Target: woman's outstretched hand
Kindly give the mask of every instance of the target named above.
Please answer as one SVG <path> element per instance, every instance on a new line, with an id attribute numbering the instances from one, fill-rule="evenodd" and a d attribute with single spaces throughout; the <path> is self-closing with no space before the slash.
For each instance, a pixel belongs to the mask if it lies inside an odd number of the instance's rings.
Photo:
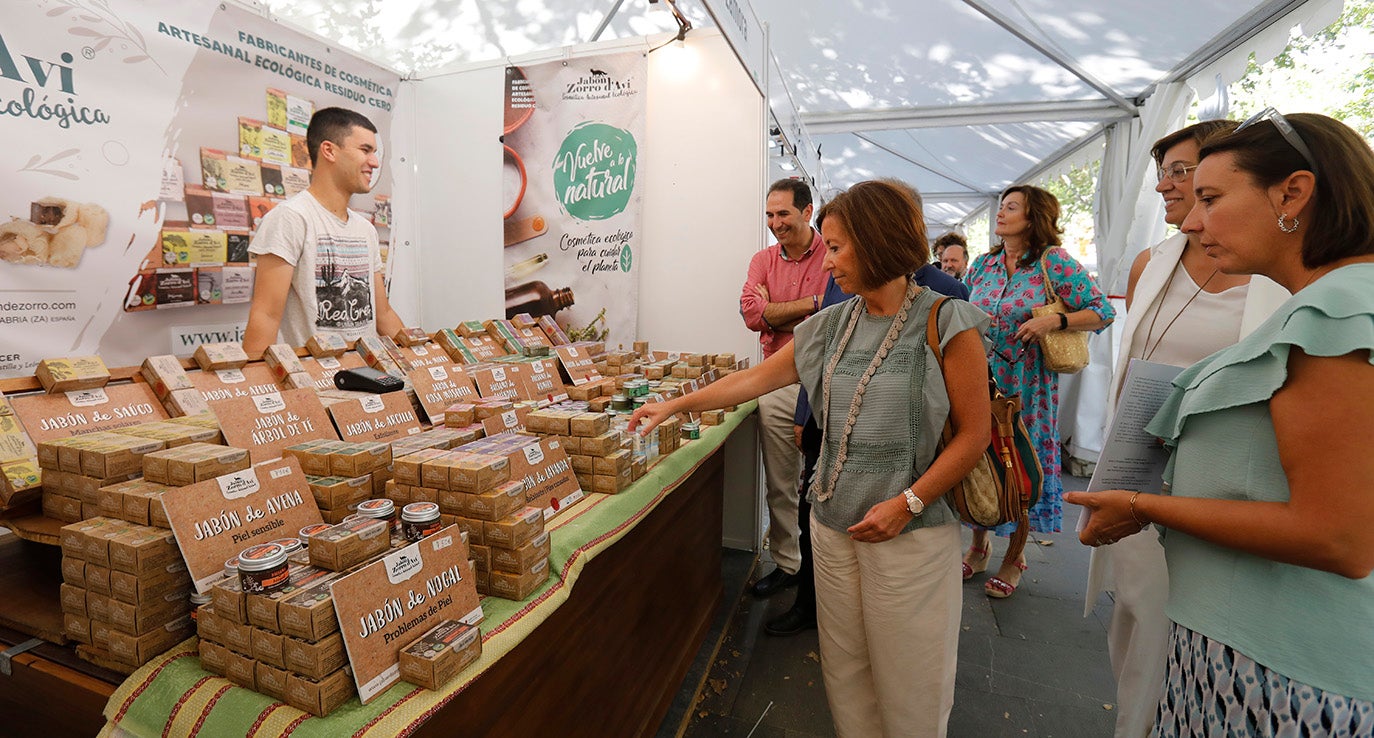
<path id="1" fill-rule="evenodd" d="M 629 421 L 628 428 L 630 432 L 638 431 L 641 437 L 646 435 L 675 412 L 672 408 L 673 402 L 653 402 L 644 404 L 633 413 Z M 639 428 L 642 422 L 643 427 Z"/>

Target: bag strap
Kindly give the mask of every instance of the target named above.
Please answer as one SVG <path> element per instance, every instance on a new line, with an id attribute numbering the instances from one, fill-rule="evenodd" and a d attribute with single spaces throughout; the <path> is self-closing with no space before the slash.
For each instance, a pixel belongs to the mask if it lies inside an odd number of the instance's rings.
<path id="1" fill-rule="evenodd" d="M 1058 295 L 1053 282 L 1049 276 L 1046 267 L 1046 262 L 1048 254 L 1048 248 L 1039 260 L 1039 266 L 1042 274 L 1046 298 L 1045 304 L 1050 305 L 1064 302 Z M 1064 309 L 1067 310 L 1067 304 Z"/>
<path id="2" fill-rule="evenodd" d="M 937 364 L 943 378 L 944 370 L 943 353 L 941 349 L 938 322 L 939 309 L 952 298 L 942 295 L 933 305 L 928 316 L 926 332 L 927 343 L 934 355 Z M 946 445 L 953 439 L 952 418 L 952 413 L 946 419 L 941 434 L 941 443 Z"/>
<path id="3" fill-rule="evenodd" d="M 942 295 L 931 308 L 928 316 L 926 332 L 927 343 L 934 354 L 938 366 L 943 374 L 944 366 L 938 326 L 938 313 L 944 303 L 952 298 Z"/>

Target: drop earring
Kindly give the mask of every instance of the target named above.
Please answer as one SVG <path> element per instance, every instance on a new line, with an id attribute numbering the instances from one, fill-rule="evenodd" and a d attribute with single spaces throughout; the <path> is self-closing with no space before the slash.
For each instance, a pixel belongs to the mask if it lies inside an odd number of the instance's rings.
<path id="1" fill-rule="evenodd" d="M 1299 220 L 1296 216 L 1292 220 L 1291 228 L 1285 224 L 1286 213 L 1281 213 L 1278 217 L 1278 227 L 1283 233 L 1290 234 L 1295 233 L 1299 227 Z"/>

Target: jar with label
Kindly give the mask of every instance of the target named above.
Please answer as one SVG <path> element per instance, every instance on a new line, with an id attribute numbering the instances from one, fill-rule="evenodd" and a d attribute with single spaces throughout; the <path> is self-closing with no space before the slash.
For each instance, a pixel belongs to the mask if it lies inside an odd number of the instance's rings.
<path id="1" fill-rule="evenodd" d="M 288 556 L 284 547 L 275 543 L 265 543 L 252 546 L 239 553 L 239 577 L 243 592 L 250 594 L 266 594 L 280 590 L 289 584 L 289 573 Z"/>
<path id="2" fill-rule="evenodd" d="M 332 527 L 329 523 L 316 523 L 304 527 L 299 530 L 298 535 L 299 540 L 308 546 L 310 537 L 319 533 Z"/>
<path id="3" fill-rule="evenodd" d="M 211 595 L 207 594 L 201 594 L 193 592 L 190 596 L 191 612 L 191 616 L 193 620 L 197 620 L 200 609 L 211 602 Z"/>
<path id="4" fill-rule="evenodd" d="M 399 522 L 397 517 L 395 504 L 392 500 L 385 498 L 374 498 L 359 503 L 356 514 L 364 518 L 381 519 L 388 521 L 393 532 L 397 530 Z"/>
<path id="5" fill-rule="evenodd" d="M 682 423 L 680 427 L 680 436 L 682 440 L 696 440 L 700 438 L 701 426 L 699 421 L 688 421 Z"/>
<path id="6" fill-rule="evenodd" d="M 402 535 L 407 542 L 414 542 L 439 531 L 442 527 L 439 506 L 432 502 L 417 502 L 405 505 L 402 509 L 401 514 Z"/>
<path id="7" fill-rule="evenodd" d="M 303 545 L 299 538 L 284 538 L 270 541 L 283 547 L 289 557 L 293 554 L 303 549 Z"/>
<path id="8" fill-rule="evenodd" d="M 623 394 L 614 394 L 611 399 L 610 406 L 611 410 L 618 413 L 627 413 L 632 412 L 633 408 L 630 398 Z"/>

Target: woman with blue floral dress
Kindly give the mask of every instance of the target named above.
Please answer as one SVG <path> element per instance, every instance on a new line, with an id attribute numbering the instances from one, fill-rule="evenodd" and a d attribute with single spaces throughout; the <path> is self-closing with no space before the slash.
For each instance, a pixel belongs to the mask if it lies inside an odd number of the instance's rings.
<path id="1" fill-rule="evenodd" d="M 1114 311 L 1087 271 L 1060 245 L 1059 202 L 1052 194 L 1035 186 L 1012 186 L 1002 196 L 993 233 L 1002 239 L 992 251 L 977 258 L 965 275 L 972 303 L 991 315 L 989 362 L 993 378 L 1004 393 L 1021 395 L 1022 414 L 1044 472 L 1044 487 L 1038 503 L 1029 510 L 1029 532 L 1054 533 L 1061 528 L 1063 487 L 1060 477 L 1060 441 L 1057 428 L 1058 376 L 1047 368 L 1037 339 L 1056 329 L 1099 331 L 1113 320 Z M 986 595 L 1005 599 L 1015 591 L 1027 566 L 1023 552 L 1025 534 L 1013 536 L 998 574 L 984 582 Z M 986 569 L 991 558 L 989 529 L 974 528 L 973 544 L 963 559 L 963 578 L 967 580 Z M 1070 309 L 1066 314 L 1032 317 L 1031 309 L 1048 301 L 1040 263 L 1042 259 L 1056 293 Z M 999 536 L 1012 536 L 1015 522 L 994 529 Z"/>

